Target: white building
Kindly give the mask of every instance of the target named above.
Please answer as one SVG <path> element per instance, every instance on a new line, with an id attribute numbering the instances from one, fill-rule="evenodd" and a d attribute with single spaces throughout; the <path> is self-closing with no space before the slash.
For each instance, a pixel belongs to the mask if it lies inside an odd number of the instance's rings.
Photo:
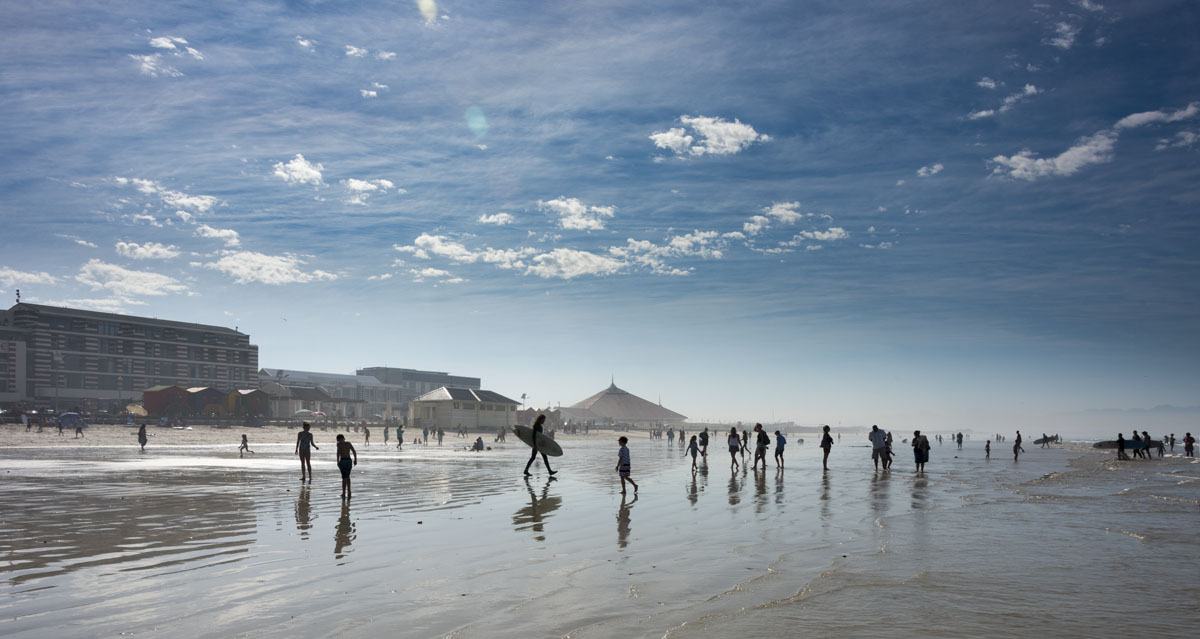
<path id="1" fill-rule="evenodd" d="M 500 428 L 507 428 L 515 424 L 518 402 L 491 391 L 452 387 L 440 387 L 409 402 L 408 411 L 408 423 L 410 428 L 420 428 L 442 429 L 452 431 L 460 427 L 473 431 L 493 432 Z"/>

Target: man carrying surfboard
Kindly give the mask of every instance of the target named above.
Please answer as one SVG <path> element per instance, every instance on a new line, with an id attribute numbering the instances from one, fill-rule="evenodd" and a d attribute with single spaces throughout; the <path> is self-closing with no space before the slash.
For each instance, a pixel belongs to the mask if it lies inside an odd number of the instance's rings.
<path id="1" fill-rule="evenodd" d="M 532 464 L 536 459 L 539 453 L 541 453 L 545 466 L 550 476 L 555 475 L 557 471 L 551 469 L 546 452 L 539 450 L 538 441 L 539 437 L 543 434 L 544 428 L 545 414 L 539 414 L 534 423 L 533 428 L 533 435 L 530 442 L 528 442 L 532 449 L 531 456 L 528 461 L 524 471 L 524 476 L 531 476 L 529 470 Z"/>

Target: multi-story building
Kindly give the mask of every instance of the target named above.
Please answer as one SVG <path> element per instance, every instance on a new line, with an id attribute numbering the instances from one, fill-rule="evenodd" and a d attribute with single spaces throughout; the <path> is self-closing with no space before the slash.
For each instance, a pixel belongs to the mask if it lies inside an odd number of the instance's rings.
<path id="1" fill-rule="evenodd" d="M 258 350 L 247 334 L 225 327 L 98 312 L 18 302 L 0 317 L 0 330 L 24 340 L 24 372 L 4 373 L 4 356 L 0 356 L 0 385 L 17 385 L 17 401 L 67 408 L 116 408 L 140 398 L 143 390 L 157 385 L 210 386 L 224 390 L 258 386 Z M 19 340 L 0 337 L 7 344 Z"/>
<path id="2" fill-rule="evenodd" d="M 315 388 L 324 391 L 332 401 L 322 403 L 321 409 L 328 408 L 334 411 L 329 417 L 360 419 L 371 419 L 377 416 L 384 418 L 402 418 L 408 401 L 417 395 L 399 386 L 384 383 L 373 376 L 263 368 L 259 374 L 260 384 L 271 395 L 281 397 L 295 395 L 294 388 Z M 286 417 L 291 416 L 277 413 L 276 417 Z"/>
<path id="3" fill-rule="evenodd" d="M 385 384 L 397 386 L 405 389 L 411 393 L 411 399 L 442 387 L 450 387 L 472 389 L 481 389 L 481 378 L 452 375 L 444 372 L 429 371 L 401 368 L 384 367 L 358 368 L 357 374 L 372 376 Z"/>
<path id="4" fill-rule="evenodd" d="M 16 330 L 3 324 L 7 318 L 5 313 L 0 312 L 0 403 L 12 403 L 23 399 L 26 382 L 26 337 L 24 331 Z"/>

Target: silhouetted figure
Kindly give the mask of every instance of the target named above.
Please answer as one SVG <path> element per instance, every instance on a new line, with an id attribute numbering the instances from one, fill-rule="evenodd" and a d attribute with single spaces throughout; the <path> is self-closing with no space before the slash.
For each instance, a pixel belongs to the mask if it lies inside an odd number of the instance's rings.
<path id="1" fill-rule="evenodd" d="M 990 460 L 991 444 L 991 440 L 988 440 L 985 445 L 985 460 Z"/>
<path id="2" fill-rule="evenodd" d="M 697 468 L 697 457 L 699 452 L 699 448 L 697 442 L 697 436 L 693 435 L 688 444 L 687 453 L 692 457 L 692 469 L 694 472 Z"/>
<path id="3" fill-rule="evenodd" d="M 342 477 L 342 490 L 341 495 L 342 499 L 350 499 L 352 496 L 350 475 L 352 468 L 357 465 L 357 454 L 355 449 L 351 443 L 345 439 L 344 435 L 339 434 L 336 438 L 336 461 Z"/>
<path id="4" fill-rule="evenodd" d="M 957 449 L 961 450 L 963 445 L 964 436 L 961 432 L 957 432 L 956 437 Z"/>
<path id="5" fill-rule="evenodd" d="M 1194 457 L 1195 439 L 1190 432 L 1186 432 L 1183 441 L 1184 445 L 1185 457 Z"/>
<path id="6" fill-rule="evenodd" d="M 539 434 L 543 433 L 545 417 L 545 414 L 539 414 L 534 423 L 533 428 L 534 434 L 531 454 L 524 471 L 524 476 L 530 476 L 529 468 L 536 459 L 539 451 L 537 444 Z M 542 458 L 549 475 L 552 476 L 556 474 L 556 471 L 552 470 L 549 463 L 548 458 L 543 451 Z"/>
<path id="7" fill-rule="evenodd" d="M 370 434 L 371 436 L 370 429 L 364 425 L 363 429 L 364 437 L 364 442 L 367 447 L 370 443 Z"/>
<path id="8" fill-rule="evenodd" d="M 893 443 L 893 437 L 890 431 L 886 432 L 884 457 L 883 462 L 884 470 L 890 470 L 894 460 Z"/>
<path id="9" fill-rule="evenodd" d="M 731 457 L 731 469 L 737 469 L 739 466 L 737 456 L 741 448 L 741 439 L 738 434 L 736 427 L 731 427 L 731 429 L 727 439 L 728 447 Z"/>
<path id="10" fill-rule="evenodd" d="M 930 445 L 928 439 L 917 430 L 914 434 L 912 442 L 916 467 L 916 472 L 923 473 L 925 465 L 928 461 L 929 457 Z"/>
<path id="11" fill-rule="evenodd" d="M 140 448 L 140 452 L 144 452 L 144 450 L 148 440 L 148 435 L 146 431 L 146 424 L 141 424 L 137 433 L 137 440 L 139 444 Z"/>
<path id="12" fill-rule="evenodd" d="M 699 439 L 700 455 L 706 458 L 707 452 L 707 448 L 709 444 L 709 434 L 707 426 L 699 435 Z"/>
<path id="13" fill-rule="evenodd" d="M 247 452 L 254 454 L 254 452 L 249 449 L 248 438 L 246 434 L 242 434 L 241 438 L 241 442 L 239 448 L 239 458 L 244 457 L 244 453 Z"/>
<path id="14" fill-rule="evenodd" d="M 1122 433 L 1118 433 L 1117 438 L 1117 460 L 1128 460 L 1130 459 L 1126 453 L 1126 441 Z"/>
<path id="15" fill-rule="evenodd" d="M 823 450 L 823 470 L 828 470 L 827 462 L 834 442 L 830 434 L 830 427 L 826 424 L 823 428 L 823 434 L 820 446 Z"/>
<path id="16" fill-rule="evenodd" d="M 886 456 L 886 433 L 880 429 L 877 425 L 873 425 L 868 435 L 868 439 L 872 442 L 872 459 L 876 470 L 879 469 L 880 460 Z"/>
<path id="17" fill-rule="evenodd" d="M 756 423 L 754 429 L 756 437 L 755 445 L 755 451 L 753 461 L 753 468 L 757 470 L 760 460 L 762 464 L 762 470 L 765 471 L 766 467 L 765 455 L 770 443 L 770 439 L 766 432 L 760 423 Z"/>
<path id="18" fill-rule="evenodd" d="M 778 430 L 774 432 L 776 439 L 776 445 L 774 453 L 774 458 L 778 468 L 784 468 L 784 451 L 786 443 L 786 437 Z"/>
<path id="19" fill-rule="evenodd" d="M 631 463 L 630 452 L 627 446 L 628 442 L 628 438 L 622 435 L 618 440 L 619 446 L 618 457 L 618 461 L 615 469 L 619 476 L 621 481 L 621 491 L 622 495 L 626 494 L 626 489 L 625 485 L 627 482 L 633 486 L 636 495 L 638 488 L 638 484 L 630 477 L 631 471 Z"/>
<path id="20" fill-rule="evenodd" d="M 302 482 L 307 479 L 310 483 L 312 478 L 311 459 L 311 449 L 320 450 L 315 444 L 312 433 L 310 432 L 311 426 L 308 422 L 302 422 L 302 431 L 298 433 L 295 454 L 299 457 L 302 471 Z"/>

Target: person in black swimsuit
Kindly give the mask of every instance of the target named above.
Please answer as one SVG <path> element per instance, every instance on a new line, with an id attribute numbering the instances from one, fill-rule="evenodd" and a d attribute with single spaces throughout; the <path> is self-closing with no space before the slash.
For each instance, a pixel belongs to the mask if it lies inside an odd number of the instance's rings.
<path id="1" fill-rule="evenodd" d="M 307 422 L 302 423 L 302 431 L 298 434 L 295 452 L 300 459 L 302 474 L 302 482 L 307 478 L 310 483 L 312 478 L 311 459 L 311 449 L 319 450 L 314 441 L 313 435 L 310 431 L 311 425 Z"/>
<path id="2" fill-rule="evenodd" d="M 544 463 L 549 475 L 552 476 L 556 474 L 556 471 L 552 470 L 549 463 L 548 458 L 545 453 L 538 450 L 537 444 L 537 436 L 543 432 L 544 428 L 545 414 L 539 414 L 535 421 L 533 428 L 534 434 L 531 455 L 524 471 L 524 476 L 531 476 L 529 470 L 532 464 L 536 459 L 537 455 L 541 452 Z"/>

